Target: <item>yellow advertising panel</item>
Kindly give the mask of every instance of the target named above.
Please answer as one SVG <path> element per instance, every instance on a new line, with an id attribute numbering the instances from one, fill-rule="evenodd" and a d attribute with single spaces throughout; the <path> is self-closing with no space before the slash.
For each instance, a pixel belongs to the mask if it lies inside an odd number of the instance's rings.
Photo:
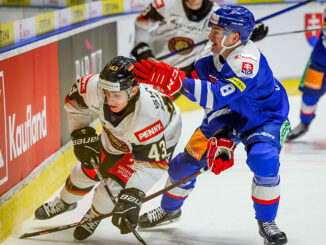
<path id="1" fill-rule="evenodd" d="M 242 4 L 256 4 L 261 3 L 259 4 L 264 3 L 271 3 L 275 2 L 276 3 L 280 2 L 281 3 L 286 1 L 284 0 L 238 0 L 237 3 L 241 5 Z"/>
<path id="2" fill-rule="evenodd" d="M 84 4 L 88 1 L 86 0 L 67 0 L 67 6 L 73 6 L 81 4 Z"/>
<path id="3" fill-rule="evenodd" d="M 124 11 L 124 8 L 123 1 L 119 0 L 103 0 L 102 3 L 102 14 L 103 16 L 108 15 L 116 14 L 125 12 Z"/>
<path id="4" fill-rule="evenodd" d="M 36 33 L 36 35 L 40 35 L 54 30 L 55 29 L 54 20 L 54 12 L 50 12 L 48 13 L 42 14 L 35 17 Z"/>
<path id="5" fill-rule="evenodd" d="M 71 20 L 73 24 L 76 23 L 87 20 L 86 19 L 86 5 L 84 4 L 79 4 L 81 5 L 72 6 L 71 9 Z"/>
<path id="6" fill-rule="evenodd" d="M 0 24 L 0 47 L 2 47 L 10 45 L 14 43 L 14 26 L 13 22 L 9 22 L 9 23 Z"/>
<path id="7" fill-rule="evenodd" d="M 2 5 L 15 5 L 13 6 L 20 5 L 30 5 L 30 0 L 2 0 Z"/>

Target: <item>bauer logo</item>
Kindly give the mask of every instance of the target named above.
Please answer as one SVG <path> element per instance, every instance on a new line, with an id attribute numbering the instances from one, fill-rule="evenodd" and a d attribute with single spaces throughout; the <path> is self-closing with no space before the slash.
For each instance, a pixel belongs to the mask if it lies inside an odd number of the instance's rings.
<path id="1" fill-rule="evenodd" d="M 6 131 L 7 133 L 6 116 L 6 112 L 5 95 L 4 78 L 4 74 L 1 70 L 0 73 L 0 128 L 1 132 L 0 135 L 1 139 L 0 144 L 0 186 L 5 182 L 8 180 L 8 166 L 7 147 L 7 136 Z"/>
<path id="2" fill-rule="evenodd" d="M 319 28 L 323 27 L 323 13 L 308 13 L 306 14 L 305 15 L 305 28 L 306 30 Z M 306 32 L 305 35 L 307 40 L 310 46 L 314 47 L 316 44 L 321 33 L 321 30 L 316 30 L 318 31 L 314 31 Z"/>
<path id="3" fill-rule="evenodd" d="M 164 129 L 164 128 L 160 120 L 142 130 L 134 133 L 139 142 L 143 142 L 148 140 L 156 136 L 165 130 Z"/>

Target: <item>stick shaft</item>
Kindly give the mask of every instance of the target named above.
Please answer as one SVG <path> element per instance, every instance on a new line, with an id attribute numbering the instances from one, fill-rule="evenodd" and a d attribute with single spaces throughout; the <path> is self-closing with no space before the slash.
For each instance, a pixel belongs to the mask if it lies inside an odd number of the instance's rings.
<path id="1" fill-rule="evenodd" d="M 48 234 L 60 231 L 65 230 L 79 226 L 95 221 L 104 219 L 112 216 L 113 215 L 112 211 L 111 213 L 97 217 L 91 220 L 86 220 L 69 224 L 48 229 L 45 230 L 28 233 L 26 233 L 20 236 L 20 238 L 26 238 L 31 237 Z M 207 170 L 207 167 L 204 167 L 196 172 L 184 178 L 161 190 L 146 197 L 143 202 L 144 203 L 155 198 L 156 197 L 176 187 L 183 183 L 184 183 L 193 178 L 199 175 Z"/>
<path id="2" fill-rule="evenodd" d="M 295 9 L 311 2 L 316 1 L 314 0 L 307 0 L 303 2 L 301 2 L 292 6 L 276 12 L 267 16 L 264 17 L 256 20 L 256 23 L 260 23 L 261 22 L 269 19 L 287 12 L 291 10 Z M 202 41 L 188 46 L 188 47 L 180 49 L 165 55 L 161 56 L 157 58 L 156 59 L 160 61 L 170 57 L 187 50 L 206 44 L 206 43 L 210 40 L 206 39 Z"/>

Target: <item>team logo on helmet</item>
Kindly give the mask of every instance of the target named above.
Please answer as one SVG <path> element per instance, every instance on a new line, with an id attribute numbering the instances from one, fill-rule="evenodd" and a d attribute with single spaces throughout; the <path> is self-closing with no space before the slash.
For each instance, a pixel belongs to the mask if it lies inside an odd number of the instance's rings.
<path id="1" fill-rule="evenodd" d="M 168 47 L 170 52 L 174 52 L 181 49 L 186 48 L 195 43 L 194 42 L 192 39 L 185 37 L 174 37 L 176 38 L 172 38 L 169 40 Z M 177 54 L 182 55 L 186 55 L 192 52 L 193 50 L 193 48 L 186 50 L 179 53 Z"/>
<path id="2" fill-rule="evenodd" d="M 212 13 L 212 14 L 209 20 L 209 24 L 212 24 L 217 25 L 219 21 L 220 17 L 220 16 L 215 13 Z"/>
<path id="3" fill-rule="evenodd" d="M 117 71 L 119 67 L 117 66 L 110 66 L 110 70 Z"/>

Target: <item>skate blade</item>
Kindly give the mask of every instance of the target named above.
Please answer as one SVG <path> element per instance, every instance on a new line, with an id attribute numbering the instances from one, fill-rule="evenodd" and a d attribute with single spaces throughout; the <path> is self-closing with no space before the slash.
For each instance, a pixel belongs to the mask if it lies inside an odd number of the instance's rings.
<path id="1" fill-rule="evenodd" d="M 266 238 L 265 240 L 264 238 L 264 245 L 271 245 Z"/>
<path id="2" fill-rule="evenodd" d="M 148 227 L 139 227 L 139 225 L 137 229 L 140 230 L 149 230 L 154 229 L 158 227 L 164 226 L 176 223 L 177 222 L 181 219 L 181 217 L 177 217 L 179 218 L 171 219 L 171 220 L 160 223 L 154 226 Z"/>

